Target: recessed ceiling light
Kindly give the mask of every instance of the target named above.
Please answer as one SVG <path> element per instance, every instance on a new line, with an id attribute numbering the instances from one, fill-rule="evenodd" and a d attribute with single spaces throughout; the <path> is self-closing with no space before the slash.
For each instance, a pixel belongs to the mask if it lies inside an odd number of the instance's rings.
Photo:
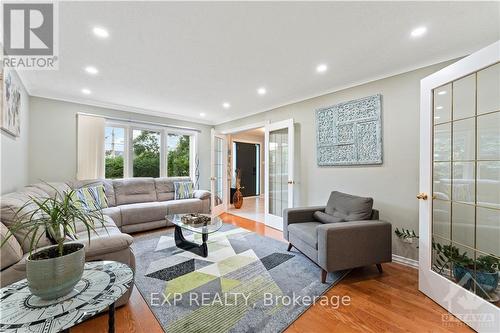
<path id="1" fill-rule="evenodd" d="M 321 64 L 316 67 L 316 71 L 319 73 L 321 73 L 325 72 L 328 68 L 326 64 Z"/>
<path id="2" fill-rule="evenodd" d="M 109 37 L 109 33 L 105 28 L 99 27 L 94 27 L 93 29 L 93 33 L 98 37 L 103 38 L 107 38 Z"/>
<path id="3" fill-rule="evenodd" d="M 222 104 L 223 108 L 227 109 L 231 107 L 230 103 L 226 102 L 225 102 Z"/>
<path id="4" fill-rule="evenodd" d="M 203 113 L 200 113 L 201 118 L 202 117 L 205 117 L 206 115 L 206 114 L 202 112 Z"/>
<path id="5" fill-rule="evenodd" d="M 267 90 L 263 87 L 261 87 L 257 89 L 258 94 L 261 95 L 265 95 L 267 92 Z"/>
<path id="6" fill-rule="evenodd" d="M 439 92 L 438 91 L 438 95 L 444 95 L 448 92 L 444 90 Z"/>
<path id="7" fill-rule="evenodd" d="M 93 66 L 87 66 L 86 68 L 85 66 L 85 71 L 90 74 L 95 75 L 99 73 L 97 72 L 99 72 L 97 68 Z"/>
<path id="8" fill-rule="evenodd" d="M 91 94 L 91 90 L 87 89 L 88 88 L 84 88 L 80 91 L 84 94 L 87 95 Z"/>
<path id="9" fill-rule="evenodd" d="M 438 106 L 437 105 L 436 110 L 440 110 L 443 109 L 443 106 Z"/>
<path id="10" fill-rule="evenodd" d="M 423 36 L 427 31 L 427 28 L 425 26 L 421 26 L 416 28 L 411 31 L 411 36 L 414 37 L 414 38 Z"/>

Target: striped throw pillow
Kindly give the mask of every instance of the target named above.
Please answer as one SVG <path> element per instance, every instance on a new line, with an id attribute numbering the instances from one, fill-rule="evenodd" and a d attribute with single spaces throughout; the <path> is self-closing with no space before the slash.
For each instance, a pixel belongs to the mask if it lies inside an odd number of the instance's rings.
<path id="1" fill-rule="evenodd" d="M 73 195 L 73 199 L 76 203 L 76 205 L 79 205 L 82 210 L 89 211 L 94 211 L 109 207 L 105 193 L 105 190 L 103 185 L 93 187 L 84 187 L 74 190 Z"/>
<path id="2" fill-rule="evenodd" d="M 194 187 L 192 182 L 174 182 L 174 191 L 175 189 L 174 198 L 176 200 L 193 198 L 193 189 Z"/>

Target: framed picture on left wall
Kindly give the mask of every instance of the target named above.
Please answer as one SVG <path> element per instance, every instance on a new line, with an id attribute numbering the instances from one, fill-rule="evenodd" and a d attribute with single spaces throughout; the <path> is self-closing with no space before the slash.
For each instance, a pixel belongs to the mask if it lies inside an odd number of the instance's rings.
<path id="1" fill-rule="evenodd" d="M 2 103 L 0 119 L 0 128 L 4 131 L 16 137 L 20 136 L 20 129 L 21 123 L 20 115 L 21 109 L 21 86 L 18 78 L 12 71 L 6 70 L 2 74 L 2 80 L 1 84 L 2 88 Z"/>

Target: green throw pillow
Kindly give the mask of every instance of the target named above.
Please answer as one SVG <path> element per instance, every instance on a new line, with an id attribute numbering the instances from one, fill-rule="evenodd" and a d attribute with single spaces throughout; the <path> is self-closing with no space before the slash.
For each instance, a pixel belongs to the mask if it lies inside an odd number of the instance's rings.
<path id="1" fill-rule="evenodd" d="M 174 198 L 176 200 L 193 198 L 193 193 L 194 187 L 192 182 L 174 182 L 174 191 L 175 189 Z"/>
<path id="2" fill-rule="evenodd" d="M 100 186 L 88 187 L 84 187 L 74 190 L 73 195 L 73 199 L 76 203 L 76 205 L 79 205 L 82 210 L 89 211 L 94 211 L 109 207 L 105 193 L 104 185 L 98 185 Z"/>

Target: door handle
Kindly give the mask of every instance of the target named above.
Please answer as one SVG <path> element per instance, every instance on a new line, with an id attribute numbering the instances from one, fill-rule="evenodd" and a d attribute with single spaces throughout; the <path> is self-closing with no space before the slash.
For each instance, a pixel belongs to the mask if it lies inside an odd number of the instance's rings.
<path id="1" fill-rule="evenodd" d="M 417 199 L 422 200 L 426 200 L 428 199 L 428 195 L 425 193 L 422 192 L 420 193 L 416 196 Z"/>
<path id="2" fill-rule="evenodd" d="M 214 181 L 217 179 L 214 177 L 210 177 L 210 181 Z"/>
<path id="3" fill-rule="evenodd" d="M 296 183 L 292 180 L 290 180 L 289 179 L 288 184 L 294 184 Z"/>

